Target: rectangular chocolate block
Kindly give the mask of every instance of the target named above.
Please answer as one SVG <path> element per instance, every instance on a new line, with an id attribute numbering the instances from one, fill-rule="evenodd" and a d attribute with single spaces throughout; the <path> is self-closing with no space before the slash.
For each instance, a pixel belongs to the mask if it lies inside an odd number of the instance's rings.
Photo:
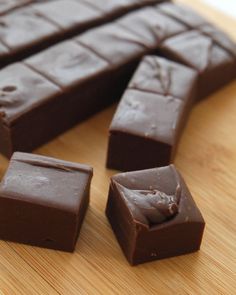
<path id="1" fill-rule="evenodd" d="M 137 1 L 127 0 L 125 4 L 118 0 L 110 1 L 108 6 L 105 0 L 99 4 L 107 5 L 106 12 L 83 0 L 56 0 L 54 1 L 35 1 L 19 9 L 16 9 L 0 17 L 0 44 L 3 43 L 7 48 L 9 52 L 0 52 L 0 68 L 29 56 L 58 42 L 81 33 L 91 28 L 115 19 L 119 15 L 124 14 L 137 8 L 137 6 L 146 6 L 150 4 L 150 1 L 141 0 Z M 3 6 L 15 6 L 14 1 Z M 159 3 L 159 0 L 155 0 L 154 3 Z"/>
<path id="2" fill-rule="evenodd" d="M 191 195 L 182 177 L 173 165 L 165 167 L 119 174 L 112 177 L 111 182 L 106 210 L 106 214 L 116 237 L 129 263 L 133 265 L 189 253 L 199 250 L 201 243 L 205 224 L 204 220 Z"/>
<path id="3" fill-rule="evenodd" d="M 92 168 L 86 165 L 78 164 L 41 156 L 21 153 L 15 153 L 10 162 L 9 167 L 0 185 L 0 239 L 42 247 L 72 252 L 75 248 L 77 240 L 89 202 L 90 184 L 92 176 Z"/>
<path id="4" fill-rule="evenodd" d="M 173 161 L 177 146 L 179 140 L 196 94 L 197 73 L 191 69 L 179 64 L 171 62 L 167 60 L 153 56 L 149 56 L 144 58 L 131 81 L 117 109 L 109 130 L 109 139 L 107 161 L 107 167 L 110 168 L 125 171 L 136 170 L 168 165 Z"/>
<path id="5" fill-rule="evenodd" d="M 198 91 L 197 99 L 200 100 L 236 78 L 236 46 L 227 36 L 211 25 L 204 25 L 198 30 L 194 30 L 180 34 L 180 35 L 169 38 L 162 43 L 161 48 L 161 53 L 166 57 L 178 62 L 186 65 L 198 71 L 199 76 Z"/>

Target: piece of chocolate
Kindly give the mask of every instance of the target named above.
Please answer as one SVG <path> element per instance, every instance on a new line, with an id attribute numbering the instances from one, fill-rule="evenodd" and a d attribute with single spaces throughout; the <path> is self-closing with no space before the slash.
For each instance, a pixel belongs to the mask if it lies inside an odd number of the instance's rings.
<path id="1" fill-rule="evenodd" d="M 15 153 L 12 158 L 8 169 L 0 185 L 0 239 L 54 249 L 73 252 L 89 202 L 90 184 L 92 176 L 92 169 L 88 166 L 55 159 L 42 156 L 20 153 Z"/>
<path id="2" fill-rule="evenodd" d="M 24 6 L 0 17 L 0 42 L 7 46 L 9 50 L 5 55 L 0 54 L 0 67 L 3 67 L 13 62 L 18 61 L 42 50 L 58 42 L 81 33 L 91 28 L 115 19 L 119 15 L 124 14 L 137 8 L 137 1 L 127 1 L 127 5 L 123 6 L 120 0 L 113 1 L 113 5 L 108 5 L 106 11 L 102 11 L 95 6 L 85 1 L 67 0 L 56 0 L 54 1 L 34 1 L 30 4 Z M 150 1 L 140 0 L 138 6 L 146 6 L 150 4 Z M 154 3 L 159 3 L 159 0 L 153 0 Z M 104 6 L 107 0 L 104 0 Z"/>
<path id="3" fill-rule="evenodd" d="M 179 139 L 183 131 L 184 126 L 196 94 L 197 73 L 191 69 L 164 59 L 153 56 L 149 56 L 144 58 L 131 81 L 119 105 L 112 122 L 109 131 L 109 139 L 107 161 L 107 167 L 119 170 L 126 171 L 143 169 L 167 165 L 173 161 Z"/>
<path id="4" fill-rule="evenodd" d="M 191 29 L 196 29 L 201 26 L 207 24 L 208 24 L 207 20 L 201 16 L 188 6 L 174 3 L 164 3 L 156 6 L 159 11 L 166 15 Z"/>
<path id="5" fill-rule="evenodd" d="M 127 259 L 131 265 L 135 265 L 146 262 L 175 256 L 190 253 L 199 250 L 201 243 L 205 224 L 204 220 L 191 195 L 182 177 L 173 165 L 165 167 L 124 173 L 113 176 L 111 182 L 106 210 L 106 214 L 116 237 Z"/>
<path id="6" fill-rule="evenodd" d="M 36 51 L 41 49 L 50 45 L 54 37 L 56 41 L 58 34 L 59 36 L 60 30 L 55 25 L 36 14 L 36 12 L 30 8 L 25 7 L 24 9 L 21 9 L 14 12 L 1 17 L 0 20 L 0 41 L 9 49 L 9 53 L 2 57 L 0 61 L 0 65 L 1 67 L 24 57 L 25 56 L 32 54 Z"/>
<path id="7" fill-rule="evenodd" d="M 102 23 L 105 22 L 103 15 L 100 11 L 88 5 L 83 1 L 65 0 L 59 0 L 55 1 L 51 1 L 43 3 L 39 3 L 31 6 L 37 12 L 37 14 L 43 17 L 53 23 L 61 29 L 67 34 L 67 31 L 70 31 L 70 35 L 75 35 L 86 30 L 87 29 Z"/>
<path id="8" fill-rule="evenodd" d="M 186 65 L 198 71 L 199 75 L 198 92 L 197 98 L 201 99 L 210 94 L 231 81 L 236 78 L 236 53 L 235 46 L 223 33 L 223 36 L 215 32 L 211 32 L 206 29 L 210 26 L 204 26 L 201 28 L 207 32 L 203 33 L 195 30 L 183 33 L 168 39 L 163 42 L 161 47 L 161 51 L 164 56 L 178 62 Z"/>
<path id="9" fill-rule="evenodd" d="M 125 29 L 130 31 L 137 35 L 141 36 L 146 41 L 148 45 L 156 51 L 159 46 L 161 41 L 169 37 L 176 35 L 185 31 L 188 29 L 186 26 L 163 14 L 153 7 L 148 7 L 137 11 L 128 14 L 128 15 L 121 18 L 117 21 L 118 24 L 123 26 Z"/>
<path id="10" fill-rule="evenodd" d="M 0 3 L 0 16 L 7 13 L 8 12 L 15 9 L 23 6 L 33 2 L 33 0 L 1 0 Z"/>

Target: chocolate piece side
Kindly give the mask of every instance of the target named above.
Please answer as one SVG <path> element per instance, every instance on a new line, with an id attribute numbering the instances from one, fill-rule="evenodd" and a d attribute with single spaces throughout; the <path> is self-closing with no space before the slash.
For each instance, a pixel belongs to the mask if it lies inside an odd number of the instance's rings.
<path id="1" fill-rule="evenodd" d="M 28 154 L 19 153 L 15 153 L 12 158 L 8 169 L 0 185 L 0 221 L 0 238 L 6 240 L 54 249 L 72 252 L 74 249 L 89 201 L 90 184 L 92 176 L 92 170 L 89 166 L 77 164 L 46 157 Z M 62 166 L 69 169 L 61 169 Z M 63 185 L 66 180 L 67 186 Z"/>
<path id="2" fill-rule="evenodd" d="M 205 223 L 199 210 L 196 206 L 188 189 L 182 178 L 172 164 L 171 166 L 146 170 L 129 172 L 116 175 L 112 177 L 109 195 L 106 210 L 106 214 L 121 247 L 130 264 L 135 265 L 146 262 L 189 253 L 199 250 L 204 229 Z M 157 225 L 152 226 L 141 223 L 135 219 L 131 213 L 133 209 L 125 200 L 121 193 L 117 187 L 118 184 L 131 190 L 151 190 L 156 189 L 166 194 L 174 194 L 177 187 L 180 187 L 179 212 L 172 218 Z"/>

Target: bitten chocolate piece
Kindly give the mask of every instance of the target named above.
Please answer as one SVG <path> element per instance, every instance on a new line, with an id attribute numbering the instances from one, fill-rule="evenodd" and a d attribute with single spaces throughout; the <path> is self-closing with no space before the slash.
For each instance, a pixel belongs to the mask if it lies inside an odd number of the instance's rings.
<path id="1" fill-rule="evenodd" d="M 119 174 L 112 177 L 111 182 L 106 210 L 106 214 L 116 237 L 127 259 L 131 265 L 135 265 L 146 262 L 175 256 L 190 253 L 199 250 L 203 234 L 205 224 L 204 220 L 191 195 L 182 177 L 173 165 L 165 167 Z"/>
<path id="2" fill-rule="evenodd" d="M 153 56 L 149 56 L 144 58 L 132 79 L 119 105 L 112 122 L 110 128 L 107 162 L 107 167 L 119 170 L 126 171 L 143 169 L 166 165 L 170 164 L 173 160 L 181 134 L 193 102 L 195 98 L 197 77 L 197 73 L 191 69 L 164 59 Z"/>
<path id="3" fill-rule="evenodd" d="M 164 56 L 178 62 L 186 65 L 198 71 L 199 75 L 198 94 L 198 99 L 201 99 L 215 91 L 236 78 L 236 45 L 223 33 L 211 25 L 205 25 L 201 27 L 201 31 L 197 31 L 195 30 L 180 34 L 164 41 L 161 47 L 161 51 Z"/>
<path id="4" fill-rule="evenodd" d="M 88 166 L 36 155 L 20 153 L 15 153 L 12 158 L 8 169 L 0 185 L 0 239 L 54 249 L 72 252 L 74 250 L 76 243 L 89 202 L 90 184 L 93 170 Z"/>

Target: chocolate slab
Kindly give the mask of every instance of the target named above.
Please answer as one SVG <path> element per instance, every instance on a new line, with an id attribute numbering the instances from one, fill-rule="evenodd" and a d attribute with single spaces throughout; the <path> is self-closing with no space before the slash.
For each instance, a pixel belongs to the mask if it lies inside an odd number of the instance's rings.
<path id="1" fill-rule="evenodd" d="M 15 153 L 10 162 L 9 167 L 0 185 L 0 238 L 5 240 L 37 246 L 66 251 L 73 252 L 76 244 L 89 201 L 90 184 L 92 176 L 92 168 L 86 165 L 82 165 L 46 157 L 21 153 Z"/>
<path id="2" fill-rule="evenodd" d="M 222 40 L 224 47 L 218 42 L 215 42 L 214 38 L 209 35 L 204 34 L 198 31 L 190 31 L 168 39 L 162 44 L 162 53 L 167 57 L 193 68 L 198 71 L 199 75 L 198 95 L 198 99 L 202 99 L 231 81 L 236 78 L 236 56 L 231 51 L 224 48 L 227 47 L 227 43 Z"/>
<path id="3" fill-rule="evenodd" d="M 11 78 L 4 79 L 9 76 L 9 68 L 5 68 L 0 71 L 2 96 L 1 94 L 0 145 L 0 151 L 9 157 L 13 151 L 30 151 L 71 127 L 77 123 L 112 103 L 120 98 L 142 57 L 148 54 L 167 54 L 166 45 L 171 40 L 183 37 L 190 33 L 187 26 L 158 11 L 157 6 L 151 8 L 139 10 L 128 14 L 115 22 L 92 29 L 66 42 L 51 47 L 25 60 L 21 64 L 27 65 L 27 79 L 20 78 L 25 97 L 21 93 L 14 85 L 18 83 L 19 77 L 15 70 L 12 70 Z M 234 44 L 227 37 L 204 25 L 195 33 L 201 35 L 203 39 L 210 39 L 225 52 L 231 56 Z M 32 93 L 36 83 L 29 73 L 30 69 L 33 77 L 36 73 L 45 83 L 49 83 L 55 93 L 50 93 L 45 97 L 44 93 L 33 98 Z M 227 67 L 219 67 L 227 70 L 226 74 L 213 68 L 216 79 L 209 87 L 215 86 L 219 87 L 220 83 L 229 77 L 235 69 L 232 65 L 233 61 L 229 58 Z M 5 43 L 9 37 L 14 47 L 14 38 L 3 34 L 6 39 L 0 47 L 1 56 L 5 55 L 11 58 L 11 51 Z M 168 147 L 168 149 L 164 149 L 164 153 L 162 165 L 168 164 L 167 157 L 173 149 Z M 12 102 L 10 108 L 8 101 L 12 96 L 17 97 L 18 104 Z M 177 120 L 177 126 L 180 130 L 186 118 L 185 114 L 182 121 Z M 196 38 L 196 47 L 201 48 L 202 39 Z M 17 120 L 8 117 L 8 113 L 15 113 Z M 27 38 L 34 40 L 34 34 L 29 33 Z M 205 75 L 202 83 L 208 83 L 209 79 Z M 54 26 L 60 31 L 65 32 L 58 24 Z M 46 18 L 46 9 L 45 16 L 36 13 L 40 19 Z M 66 19 L 59 19 L 60 23 L 67 23 Z M 22 9 L 13 12 L 21 15 Z M 11 90 L 6 92 L 10 82 Z M 52 26 L 55 22 L 47 20 Z M 16 69 L 15 64 L 10 69 Z M 217 56 L 213 59 L 222 58 Z M 185 63 L 181 58 L 180 62 Z M 28 6 L 28 11 L 32 11 Z"/>
<path id="4" fill-rule="evenodd" d="M 107 161 L 107 167 L 119 170 L 126 171 L 143 169 L 167 165 L 173 161 L 177 146 L 179 140 L 196 94 L 197 73 L 191 69 L 164 59 L 153 56 L 149 56 L 144 58 L 132 79 L 117 109 L 109 130 L 109 139 Z"/>
<path id="5" fill-rule="evenodd" d="M 118 15 L 122 15 L 137 8 L 137 2 L 129 1 L 127 6 L 123 7 L 120 0 L 113 1 L 113 5 L 108 5 L 106 12 L 102 11 L 95 6 L 85 1 L 67 0 L 57 0 L 53 1 L 33 1 L 22 7 L 14 10 L 0 17 L 0 42 L 7 46 L 10 52 L 6 55 L 0 56 L 0 69 L 12 62 L 18 61 L 42 50 L 56 43 L 81 33 L 91 28 L 115 19 Z M 142 6 L 146 6 L 151 3 L 143 0 L 138 2 Z M 156 0 L 151 2 L 160 3 Z M 15 5 L 13 1 L 12 3 L 13 7 Z"/>
<path id="6" fill-rule="evenodd" d="M 165 167 L 119 174 L 112 177 L 111 182 L 106 210 L 106 214 L 116 237 L 129 263 L 133 265 L 189 253 L 199 250 L 203 234 L 205 224 L 204 220 L 191 195 L 182 177 L 173 165 Z"/>

